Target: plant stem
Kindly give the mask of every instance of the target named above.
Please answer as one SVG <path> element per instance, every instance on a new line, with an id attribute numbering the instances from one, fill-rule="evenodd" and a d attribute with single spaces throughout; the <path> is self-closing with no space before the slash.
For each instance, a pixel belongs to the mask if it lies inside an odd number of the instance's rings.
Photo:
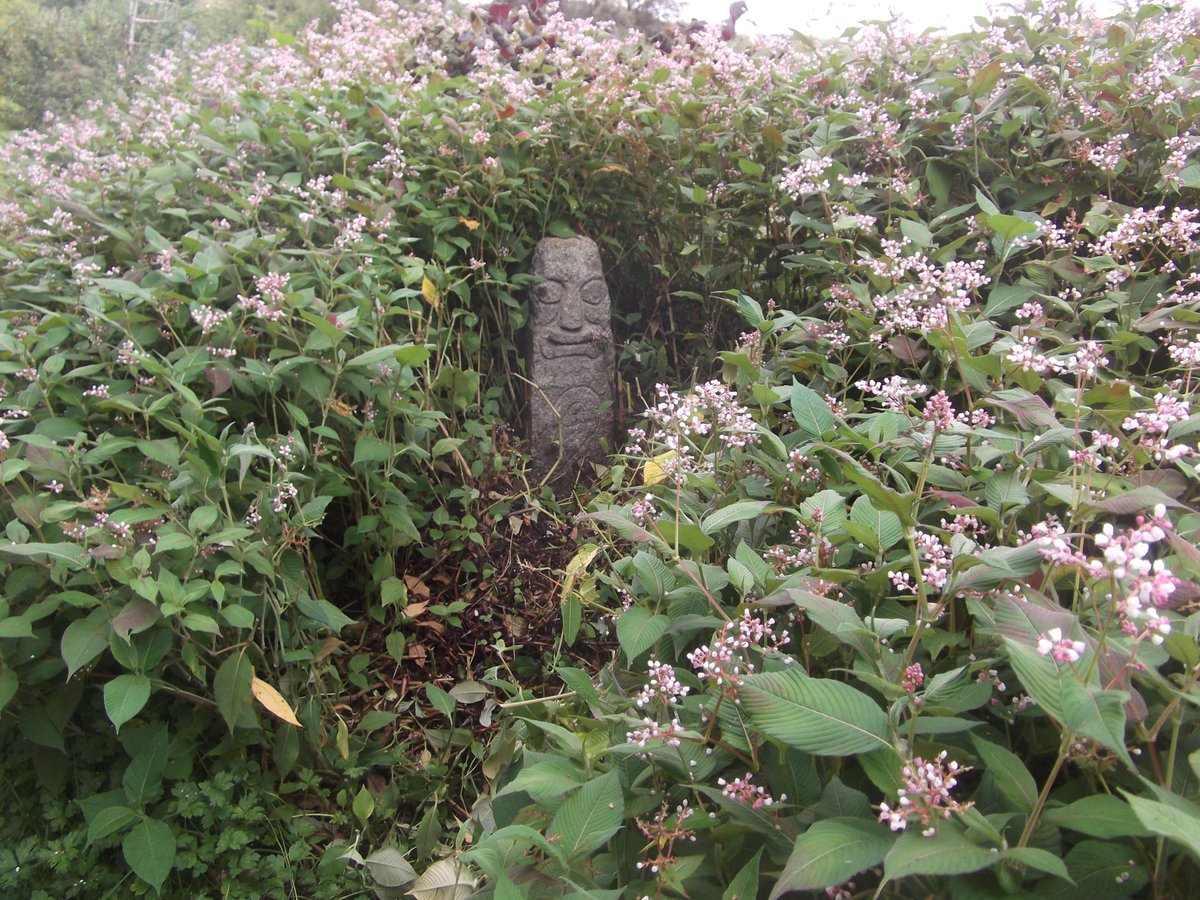
<path id="1" fill-rule="evenodd" d="M 1067 758 L 1067 753 L 1073 734 L 1069 729 L 1063 732 L 1057 757 L 1030 814 L 1025 827 L 1017 844 L 1018 848 L 1026 846 L 1034 831 L 1052 788 Z"/>

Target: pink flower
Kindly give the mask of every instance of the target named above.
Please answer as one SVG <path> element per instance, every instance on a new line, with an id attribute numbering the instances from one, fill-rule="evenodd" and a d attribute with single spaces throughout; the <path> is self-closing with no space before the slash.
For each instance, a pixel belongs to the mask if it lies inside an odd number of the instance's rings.
<path id="1" fill-rule="evenodd" d="M 1078 661 L 1086 648 L 1085 642 L 1064 638 L 1061 628 L 1052 628 L 1047 633 L 1040 635 L 1037 647 L 1038 654 L 1042 656 L 1049 656 L 1056 661 L 1073 663 Z"/>

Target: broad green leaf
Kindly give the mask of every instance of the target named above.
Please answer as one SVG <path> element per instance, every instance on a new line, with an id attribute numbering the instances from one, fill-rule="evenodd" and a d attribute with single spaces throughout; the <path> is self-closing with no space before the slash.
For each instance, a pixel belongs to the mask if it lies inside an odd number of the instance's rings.
<path id="1" fill-rule="evenodd" d="M 1105 793 L 1084 797 L 1065 806 L 1047 809 L 1042 818 L 1046 823 L 1098 838 L 1112 838 L 1128 836 L 1141 837 L 1151 833 L 1143 826 L 1129 805 L 1117 797 Z"/>
<path id="2" fill-rule="evenodd" d="M 1063 860 L 1057 855 L 1046 850 L 1033 847 L 1010 847 L 1002 852 L 1001 857 L 1005 860 L 1014 860 L 1025 866 L 1050 874 L 1067 882 L 1074 882 Z"/>
<path id="3" fill-rule="evenodd" d="M 505 794 L 522 791 L 526 792 L 538 803 L 543 805 L 569 792 L 579 786 L 582 771 L 576 763 L 554 756 L 538 754 L 541 759 L 532 765 L 527 765 L 502 789 L 501 794 Z"/>
<path id="4" fill-rule="evenodd" d="M 79 569 L 84 567 L 86 563 L 86 553 L 83 547 L 69 543 L 17 543 L 5 545 L 0 545 L 0 553 L 23 558 L 47 558 L 53 562 L 62 562 L 72 569 Z"/>
<path id="5" fill-rule="evenodd" d="M 805 590 L 786 588 L 778 592 L 787 595 L 810 620 L 843 643 L 856 649 L 867 659 L 875 659 L 880 653 L 879 640 L 875 633 L 868 629 L 852 606 Z"/>
<path id="6" fill-rule="evenodd" d="M 1063 720 L 1063 688 L 1060 673 L 1055 662 L 1037 654 L 1036 649 L 1004 636 L 1003 643 L 1013 668 L 1026 691 L 1048 714 L 1061 721 Z M 1072 673 L 1071 678 L 1077 677 Z"/>
<path id="7" fill-rule="evenodd" d="M 417 873 L 400 852 L 396 848 L 386 847 L 372 853 L 364 859 L 363 863 L 371 874 L 376 884 L 385 888 L 402 887 L 416 880 Z"/>
<path id="8" fill-rule="evenodd" d="M 32 623 L 24 616 L 12 616 L 0 620 L 0 639 L 20 639 L 33 637 Z"/>
<path id="9" fill-rule="evenodd" d="M 888 717 L 874 700 L 847 684 L 829 679 L 811 678 L 795 667 L 783 671 L 747 676 L 741 688 L 742 706 L 754 727 L 771 737 L 797 749 L 818 755 L 845 756 L 891 746 Z"/>
<path id="10" fill-rule="evenodd" d="M 760 862 L 764 848 L 760 847 L 753 857 L 744 865 L 729 884 L 722 896 L 721 900 L 756 900 L 759 894 L 760 872 Z"/>
<path id="11" fill-rule="evenodd" d="M 662 637 L 670 624 L 670 619 L 666 616 L 654 613 L 642 607 L 633 606 L 623 612 L 617 622 L 617 634 L 618 640 L 630 663 L 636 660 Z"/>
<path id="12" fill-rule="evenodd" d="M 1127 791 L 1123 791 L 1133 811 L 1143 826 L 1152 832 L 1175 841 L 1187 848 L 1196 859 L 1200 861 L 1200 807 L 1185 802 L 1175 806 L 1137 796 Z"/>
<path id="13" fill-rule="evenodd" d="M 135 874 L 159 891 L 173 867 L 176 852 L 176 841 L 170 826 L 156 819 L 144 818 L 133 827 L 123 840 L 122 847 L 124 858 Z"/>
<path id="14" fill-rule="evenodd" d="M 707 535 L 713 534 L 734 523 L 759 518 L 771 504 L 767 501 L 753 500 L 746 500 L 737 502 L 721 508 L 708 515 L 701 521 L 700 526 L 702 532 Z"/>
<path id="15" fill-rule="evenodd" d="M 240 649 L 230 654 L 219 667 L 215 676 L 213 688 L 218 709 L 232 732 L 244 708 L 249 704 L 251 697 L 251 687 L 254 676 L 254 668 L 244 649 Z"/>
<path id="16" fill-rule="evenodd" d="M 877 510 L 866 495 L 860 495 L 855 501 L 850 510 L 850 521 L 868 527 L 875 535 L 879 547 L 886 550 L 900 541 L 903 537 L 903 530 L 899 517 L 889 510 Z"/>
<path id="17" fill-rule="evenodd" d="M 365 785 L 364 785 L 355 796 L 352 805 L 352 810 L 357 818 L 365 825 L 369 820 L 375 809 L 375 802 L 374 797 Z"/>
<path id="18" fill-rule="evenodd" d="M 1017 473 L 1005 470 L 993 473 L 987 482 L 984 493 L 987 506 L 1001 514 L 1011 507 L 1022 507 L 1028 504 L 1029 500 L 1028 492 Z"/>
<path id="19" fill-rule="evenodd" d="M 150 678 L 141 674 L 122 674 L 105 684 L 103 691 L 105 711 L 118 733 L 120 726 L 134 717 L 143 709 L 150 696 L 152 688 Z"/>
<path id="20" fill-rule="evenodd" d="M 67 666 L 67 678 L 108 649 L 111 626 L 104 608 L 96 608 L 85 618 L 75 620 L 64 630 L 61 642 L 61 654 Z"/>
<path id="21" fill-rule="evenodd" d="M 828 432 L 836 428 L 836 420 L 824 398 L 808 387 L 797 384 L 791 388 L 790 404 L 799 430 L 812 439 L 819 440 Z"/>
<path id="22" fill-rule="evenodd" d="M 603 845 L 620 829 L 624 815 L 624 802 L 618 772 L 611 771 L 586 783 L 566 800 L 555 815 L 547 832 L 547 838 L 558 844 L 568 858 L 583 858 Z"/>
<path id="23" fill-rule="evenodd" d="M 1126 721 L 1125 706 L 1128 696 L 1124 691 L 1104 690 L 1097 687 L 1083 684 L 1071 673 L 1064 675 L 1062 681 L 1063 723 L 1074 732 L 1095 740 L 1119 756 L 1131 769 L 1135 767 L 1126 747 L 1124 738 Z"/>
<path id="24" fill-rule="evenodd" d="M 1138 854 L 1128 845 L 1111 841 L 1087 840 L 1076 845 L 1066 854 L 1065 863 L 1069 873 L 1075 881 L 1075 886 L 1053 883 L 1052 900 L 1113 900 L 1140 895 L 1149 880 L 1146 870 L 1138 861 Z"/>
<path id="25" fill-rule="evenodd" d="M 407 892 L 418 900 L 467 900 L 472 894 L 478 879 L 473 871 L 463 863 L 457 860 L 448 858 L 439 860 L 426 869 Z"/>
<path id="26" fill-rule="evenodd" d="M 436 709 L 444 715 L 451 718 L 456 708 L 456 703 L 455 698 L 446 691 L 435 684 L 431 682 L 425 685 L 424 689 L 427 697 Z"/>
<path id="27" fill-rule="evenodd" d="M 819 492 L 804 501 L 801 505 L 800 510 L 803 515 L 813 519 L 820 518 L 820 530 L 824 533 L 833 534 L 846 518 L 847 514 L 844 498 L 838 492 L 827 489 Z"/>
<path id="28" fill-rule="evenodd" d="M 890 881 L 912 875 L 958 875 L 976 871 L 990 866 L 1000 858 L 998 852 L 970 842 L 954 827 L 943 821 L 934 835 L 925 837 L 918 826 L 913 826 L 900 837 L 888 852 L 884 860 L 885 879 Z"/>
<path id="29" fill-rule="evenodd" d="M 151 727 L 151 737 L 134 755 L 123 775 L 122 785 L 130 804 L 136 808 L 142 807 L 154 794 L 160 786 L 168 758 L 169 746 L 168 734 L 165 724 Z"/>
<path id="30" fill-rule="evenodd" d="M 896 838 L 879 821 L 848 818 L 836 818 L 817 822 L 796 840 L 791 854 L 769 897 L 773 900 L 790 891 L 808 891 L 821 890 L 843 883 L 862 871 L 877 865 L 885 858 Z"/>
<path id="31" fill-rule="evenodd" d="M 94 815 L 89 823 L 88 832 L 88 843 L 99 840 L 120 830 L 139 817 L 134 811 L 125 805 L 108 806 Z"/>
<path id="32" fill-rule="evenodd" d="M 0 712 L 2 712 L 19 688 L 19 679 L 15 671 L 7 668 L 0 672 Z"/>
<path id="33" fill-rule="evenodd" d="M 313 600 L 302 596 L 296 602 L 297 607 L 302 614 L 326 627 L 335 634 L 339 634 L 344 627 L 354 624 L 354 620 L 341 611 L 338 607 L 326 600 Z"/>
<path id="34" fill-rule="evenodd" d="M 1030 813 L 1035 806 L 1039 792 L 1037 784 L 1019 757 L 1010 751 L 972 734 L 971 740 L 987 771 L 995 781 L 997 790 L 1021 812 Z"/>

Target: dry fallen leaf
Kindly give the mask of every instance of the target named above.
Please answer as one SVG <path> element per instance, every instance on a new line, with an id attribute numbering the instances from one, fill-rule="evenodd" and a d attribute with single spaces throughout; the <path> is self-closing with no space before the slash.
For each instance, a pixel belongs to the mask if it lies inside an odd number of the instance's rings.
<path id="1" fill-rule="evenodd" d="M 251 685 L 251 690 L 254 697 L 267 711 L 283 721 L 298 727 L 303 727 L 296 717 L 291 707 L 281 694 L 270 684 L 254 676 Z"/>
<path id="2" fill-rule="evenodd" d="M 430 597 L 430 588 L 417 576 L 409 575 L 405 575 L 404 578 L 409 593 L 427 599 Z"/>

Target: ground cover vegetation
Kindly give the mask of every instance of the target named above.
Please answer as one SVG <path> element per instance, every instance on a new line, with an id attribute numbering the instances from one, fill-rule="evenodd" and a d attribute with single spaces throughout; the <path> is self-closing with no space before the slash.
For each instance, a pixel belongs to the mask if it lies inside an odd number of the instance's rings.
<path id="1" fill-rule="evenodd" d="M 258 47 L 237 43 L 161 59 L 135 92 L 97 115 L 12 135 L 0 149 L 0 472 L 5 590 L 0 605 L 0 885 L 15 895 L 550 897 L 1193 896 L 1200 887 L 1200 750 L 1194 370 L 1200 366 L 1197 13 L 1150 6 L 1108 22 L 1063 3 L 1037 3 L 968 35 L 915 34 L 896 24 L 864 26 L 836 43 L 728 40 L 719 27 L 622 38 L 543 6 L 415 12 L 344 4 L 332 29 Z M 539 237 L 580 232 L 600 243 L 615 302 L 622 434 L 610 465 L 558 500 L 528 478 L 520 432 L 529 259 Z"/>

